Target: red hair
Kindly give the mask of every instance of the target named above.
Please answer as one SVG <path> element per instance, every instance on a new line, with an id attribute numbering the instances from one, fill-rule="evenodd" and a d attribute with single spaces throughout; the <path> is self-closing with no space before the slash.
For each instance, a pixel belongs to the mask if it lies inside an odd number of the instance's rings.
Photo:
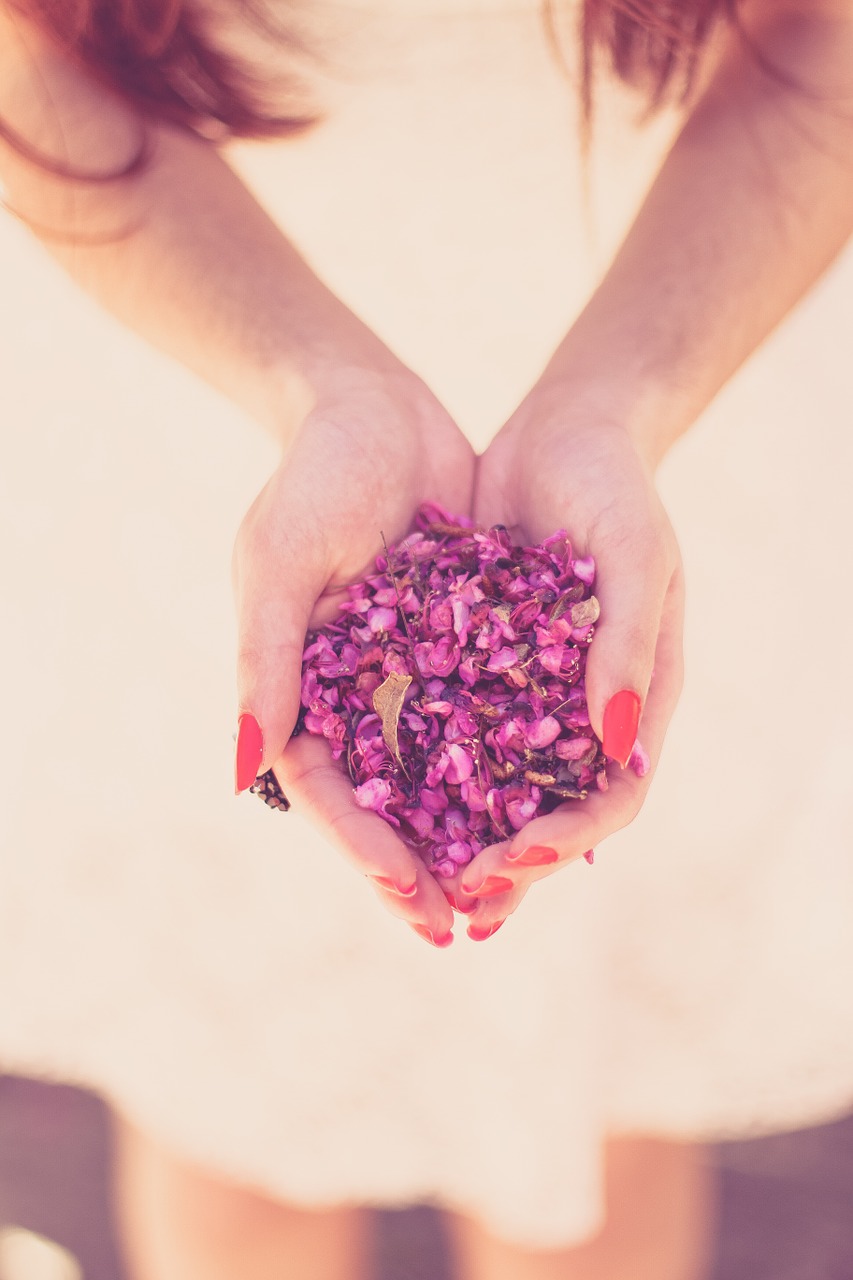
<path id="1" fill-rule="evenodd" d="M 228 46 L 228 40 L 191 0 L 6 0 L 45 33 L 63 52 L 140 111 L 143 118 L 167 121 L 208 136 L 261 137 L 282 135 L 304 127 L 316 118 L 309 112 L 281 112 L 270 105 L 268 90 L 250 64 Z M 642 89 L 653 108 L 672 93 L 683 94 L 690 88 L 700 52 L 716 18 L 724 14 L 733 15 L 735 0 L 583 0 L 580 31 L 583 56 L 581 90 L 586 117 L 590 115 L 595 65 L 602 55 L 616 75 Z M 264 0 L 232 0 L 234 16 L 304 54 L 306 50 L 297 36 L 271 20 Z M 0 135 L 30 155 L 26 143 L 0 122 Z M 554 36 L 556 8 L 561 0 L 543 0 L 545 15 Z M 47 167 L 62 173 L 61 166 L 48 163 Z"/>
<path id="2" fill-rule="evenodd" d="M 228 36 L 190 0 L 9 0 L 8 4 L 44 34 L 61 52 L 135 108 L 145 120 L 165 121 L 213 138 L 280 136 L 303 129 L 316 121 L 314 112 L 303 110 L 281 111 L 282 87 L 261 76 L 248 57 L 230 49 Z M 234 19 L 267 41 L 302 55 L 308 53 L 301 39 L 270 16 L 264 0 L 232 0 Z M 0 119 L 0 136 L 52 172 L 80 178 L 85 176 L 39 155 Z M 120 176 L 140 168 L 148 153 L 143 145 L 132 163 Z"/>

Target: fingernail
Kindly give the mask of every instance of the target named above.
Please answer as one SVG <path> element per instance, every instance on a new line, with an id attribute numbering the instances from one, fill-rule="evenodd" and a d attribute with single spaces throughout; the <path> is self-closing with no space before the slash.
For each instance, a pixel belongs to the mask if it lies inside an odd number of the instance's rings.
<path id="1" fill-rule="evenodd" d="M 593 865 L 595 853 L 594 849 L 590 849 L 583 854 L 584 859 L 586 860 L 589 865 Z"/>
<path id="2" fill-rule="evenodd" d="M 604 753 L 616 761 L 624 768 L 627 764 L 636 738 L 640 712 L 640 697 L 632 690 L 622 690 L 612 696 L 605 709 L 603 724 L 603 739 L 602 744 Z"/>
<path id="3" fill-rule="evenodd" d="M 453 910 L 461 914 L 468 915 L 475 911 L 477 905 L 475 902 L 465 906 L 459 904 L 452 892 L 444 890 L 444 896 Z"/>
<path id="4" fill-rule="evenodd" d="M 235 758 L 235 793 L 239 794 L 249 788 L 257 777 L 263 757 L 263 739 L 260 725 L 253 715 L 245 713 L 239 717 Z"/>
<path id="5" fill-rule="evenodd" d="M 385 889 L 405 898 L 413 897 L 417 891 L 417 882 L 409 887 L 402 887 L 390 879 L 382 876 L 375 875 L 370 877 L 374 882 Z"/>
<path id="6" fill-rule="evenodd" d="M 442 937 L 436 938 L 428 927 L 420 924 L 412 924 L 412 928 L 425 940 L 437 948 L 444 948 L 450 945 L 453 941 L 453 933 L 448 933 Z"/>
<path id="7" fill-rule="evenodd" d="M 467 934 L 470 939 L 479 942 L 485 941 L 500 929 L 505 920 L 500 920 L 487 928 L 479 927 L 473 924 L 468 927 Z"/>
<path id="8" fill-rule="evenodd" d="M 487 877 L 478 888 L 470 889 L 464 891 L 472 896 L 481 897 L 493 896 L 508 891 L 514 887 L 513 881 L 505 877 L 492 875 Z"/>
<path id="9" fill-rule="evenodd" d="M 531 846 L 515 857 L 508 857 L 514 864 L 526 866 L 536 866 L 550 864 L 556 862 L 559 857 L 558 852 L 547 846 Z"/>

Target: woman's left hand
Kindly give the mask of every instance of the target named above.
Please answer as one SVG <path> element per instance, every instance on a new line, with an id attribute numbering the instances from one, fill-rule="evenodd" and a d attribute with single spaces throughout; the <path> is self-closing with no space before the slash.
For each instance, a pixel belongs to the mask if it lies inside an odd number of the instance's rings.
<path id="1" fill-rule="evenodd" d="M 574 408 L 570 387 L 536 388 L 500 432 L 479 462 L 474 514 L 478 524 L 506 524 L 516 542 L 535 543 L 562 528 L 566 529 L 577 554 L 596 558 L 595 593 L 602 610 L 587 660 L 586 687 L 591 724 L 611 761 L 608 791 L 591 793 L 585 801 L 568 801 L 546 816 L 534 819 L 510 840 L 484 849 L 460 874 L 443 884 L 458 908 L 470 915 L 469 935 L 481 940 L 493 933 L 521 901 L 532 883 L 593 850 L 602 839 L 631 822 L 643 803 L 682 684 L 683 574 L 675 536 L 653 484 L 651 466 L 645 461 L 624 426 Z M 637 733 L 651 761 L 647 775 L 641 778 L 627 764 Z"/>

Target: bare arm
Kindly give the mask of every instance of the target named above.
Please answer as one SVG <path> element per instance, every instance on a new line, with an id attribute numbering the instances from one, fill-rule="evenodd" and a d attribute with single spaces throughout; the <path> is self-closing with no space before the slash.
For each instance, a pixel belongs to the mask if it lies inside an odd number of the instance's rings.
<path id="1" fill-rule="evenodd" d="M 605 280 L 551 362 L 543 385 L 568 383 L 589 395 L 591 412 L 627 425 L 655 463 L 837 255 L 853 230 L 853 6 L 846 0 L 760 0 L 741 6 L 746 35 L 779 74 L 771 75 L 733 32 L 726 53 L 675 144 Z"/>
<path id="2" fill-rule="evenodd" d="M 682 570 L 674 535 L 653 485 L 653 468 L 724 384 L 832 261 L 853 231 L 853 4 L 845 0 L 745 0 L 740 9 L 748 37 L 779 74 L 770 74 L 733 33 L 603 282 L 554 355 L 541 379 L 497 437 L 480 464 L 475 512 L 483 521 L 501 520 L 535 539 L 564 523 L 578 548 L 596 557 L 601 619 L 587 665 L 586 686 L 592 724 L 610 756 L 623 763 L 637 729 L 655 768 L 681 683 Z M 480 903 L 472 920 L 478 929 L 489 929 L 519 905 L 530 883 L 570 862 L 634 819 L 653 775 L 638 779 L 627 769 L 613 772 L 609 790 L 535 820 L 508 844 L 484 851 L 466 869 L 460 891 L 464 903 L 487 875 L 505 882 L 501 892 Z"/>
<path id="3" fill-rule="evenodd" d="M 357 807 L 349 782 L 322 742 L 303 734 L 288 744 L 299 708 L 301 660 L 307 630 L 334 616 L 347 583 L 363 575 L 381 548 L 381 530 L 391 540 L 409 531 L 417 505 L 430 498 L 462 511 L 470 505 L 474 459 L 469 446 L 435 398 L 314 275 L 212 146 L 174 128 L 152 127 L 152 162 L 136 177 L 100 184 L 56 179 L 0 142 L 0 171 L 10 205 L 41 232 L 45 246 L 81 285 L 122 321 L 224 392 L 264 425 L 283 446 L 281 460 L 247 514 L 237 535 L 233 569 L 239 628 L 237 661 L 238 735 L 235 782 L 239 791 L 275 764 L 293 800 L 309 813 L 373 883 L 386 908 L 443 946 L 452 923 L 452 909 L 422 863 L 382 819 Z M 0 115 L 42 153 L 76 169 L 113 173 L 127 165 L 139 145 L 139 125 L 131 111 L 55 53 L 37 34 L 3 17 L 0 7 Z"/>
<path id="4" fill-rule="evenodd" d="M 118 318 L 231 397 L 279 437 L 288 437 L 314 400 L 318 385 L 335 369 L 369 367 L 390 370 L 394 363 L 386 349 L 317 279 L 212 145 L 180 130 L 152 126 L 152 161 L 140 175 L 105 183 L 88 183 L 51 176 L 0 140 L 0 174 L 10 207 L 28 221 L 49 251 L 79 283 Z M 139 147 L 142 126 L 130 108 L 65 61 L 37 32 L 0 7 L 0 116 L 40 152 L 78 171 L 111 174 L 125 166 Z"/>

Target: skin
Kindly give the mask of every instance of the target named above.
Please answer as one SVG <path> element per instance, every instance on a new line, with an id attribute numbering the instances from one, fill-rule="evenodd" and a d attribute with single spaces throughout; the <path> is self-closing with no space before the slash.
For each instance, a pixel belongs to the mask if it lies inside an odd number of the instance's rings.
<path id="1" fill-rule="evenodd" d="M 363 573 L 376 552 L 377 517 L 389 541 L 404 531 L 419 500 L 428 496 L 534 540 L 566 524 L 578 548 L 597 557 L 603 616 L 588 663 L 591 722 L 600 735 L 606 701 L 618 689 L 634 689 L 644 701 L 640 733 L 655 765 L 680 684 L 681 572 L 672 531 L 654 490 L 654 467 L 724 383 L 835 257 L 853 229 L 853 131 L 849 68 L 853 63 L 853 6 L 848 3 L 766 3 L 742 8 L 744 28 L 784 77 L 770 75 L 736 38 L 728 41 L 612 267 L 534 387 L 475 468 L 470 449 L 431 393 L 312 273 L 211 145 L 165 127 L 153 130 L 154 161 L 140 177 L 117 183 L 83 184 L 52 179 L 2 145 L 0 169 L 12 206 L 37 225 L 63 233 L 45 236 L 46 246 L 85 288 L 143 335 L 227 393 L 281 443 L 281 461 L 243 522 L 235 546 L 234 575 L 239 621 L 238 710 L 255 713 L 265 732 L 264 768 L 274 764 L 288 792 L 331 834 L 359 872 L 418 889 L 411 898 L 376 888 L 387 909 L 443 938 L 454 918 L 441 890 L 382 819 L 356 809 L 346 777 L 330 763 L 323 743 L 300 737 L 284 750 L 296 717 L 300 643 L 306 627 L 329 616 L 341 585 Z M 107 173 L 127 162 L 138 144 L 138 121 L 23 23 L 0 15 L 0 113 L 47 154 Z M 476 903 L 472 924 L 488 927 L 517 908 L 531 884 L 577 858 L 635 817 L 650 782 L 616 770 L 609 792 L 531 823 L 508 845 L 485 850 L 450 887 L 469 908 L 486 874 L 507 876 L 513 890 Z M 556 849 L 560 859 L 550 867 L 520 868 L 511 857 L 534 843 Z M 291 571 L 286 598 L 277 587 L 282 562 Z M 785 74 L 803 87 L 792 93 Z"/>
<path id="2" fill-rule="evenodd" d="M 280 461 L 236 535 L 234 577 L 240 628 L 237 710 L 252 710 L 265 728 L 265 767 L 274 763 L 289 794 L 331 833 L 358 872 L 418 884 L 411 898 L 375 889 L 388 911 L 439 936 L 452 925 L 453 913 L 438 886 L 383 821 L 354 807 L 348 782 L 316 739 L 300 738 L 284 750 L 295 718 L 301 638 L 306 627 L 330 615 L 340 585 L 361 575 L 375 553 L 376 514 L 389 541 L 403 532 L 422 497 L 504 524 L 531 541 L 567 524 L 577 547 L 597 557 L 603 616 L 590 657 L 588 683 L 593 727 L 600 733 L 606 700 L 618 689 L 635 689 L 644 700 L 640 734 L 655 766 L 680 685 L 682 585 L 677 547 L 654 488 L 654 468 L 726 381 L 834 259 L 853 229 L 853 4 L 820 0 L 743 4 L 743 24 L 770 60 L 804 87 L 795 94 L 731 40 L 719 59 L 611 269 L 530 392 L 475 468 L 470 449 L 428 389 L 317 279 L 211 145 L 168 128 L 152 128 L 153 162 L 143 174 L 126 182 L 89 185 L 49 178 L 0 142 L 0 172 L 12 207 L 43 229 L 45 246 L 80 284 L 124 322 L 228 395 L 280 444 Z M 107 173 L 127 163 L 138 142 L 138 121 L 0 4 L 0 113 L 50 156 Z M 475 926 L 487 929 L 517 909 L 531 885 L 576 860 L 637 814 L 651 781 L 615 770 L 608 793 L 530 824 L 514 841 L 479 854 L 454 887 Z M 508 1276 L 533 1274 L 528 1256 L 515 1260 L 468 1232 L 468 1274 L 494 1276 L 497 1255 Z M 534 844 L 551 846 L 559 859 L 551 866 L 521 869 L 509 856 Z M 616 1243 L 597 1272 L 585 1257 L 577 1274 L 626 1275 L 632 1266 Z M 616 1196 L 623 1206 L 648 1183 L 648 1152 Z M 476 887 L 488 873 L 508 877 L 514 888 L 496 897 L 478 898 Z M 688 1276 L 656 1259 L 647 1275 Z M 282 563 L 291 568 L 286 599 L 276 590 Z M 569 1275 L 570 1257 L 559 1256 L 548 1275 Z M 192 1248 L 203 1245 L 204 1231 L 193 1232 Z"/>
<path id="3" fill-rule="evenodd" d="M 681 684 L 682 575 L 674 535 L 654 489 L 654 469 L 738 367 L 834 259 L 853 231 L 853 7 L 848 3 L 743 5 L 745 36 L 779 72 L 770 76 L 739 39 L 731 37 L 607 275 L 530 393 L 479 462 L 475 502 L 477 519 L 502 522 L 534 540 L 567 522 L 578 549 L 596 556 L 602 616 L 588 660 L 588 695 L 592 726 L 601 737 L 605 703 L 617 689 L 634 689 L 645 699 L 639 734 L 651 757 L 652 771 L 642 780 L 616 769 L 608 792 L 530 823 L 512 841 L 483 851 L 451 885 L 461 908 L 474 909 L 468 923 L 483 931 L 516 910 L 531 885 L 574 861 L 637 815 L 649 786 Z M 519 867 L 512 859 L 534 845 L 553 848 L 559 860 L 534 869 Z M 512 881 L 513 889 L 477 902 L 476 889 L 490 874 Z"/>

